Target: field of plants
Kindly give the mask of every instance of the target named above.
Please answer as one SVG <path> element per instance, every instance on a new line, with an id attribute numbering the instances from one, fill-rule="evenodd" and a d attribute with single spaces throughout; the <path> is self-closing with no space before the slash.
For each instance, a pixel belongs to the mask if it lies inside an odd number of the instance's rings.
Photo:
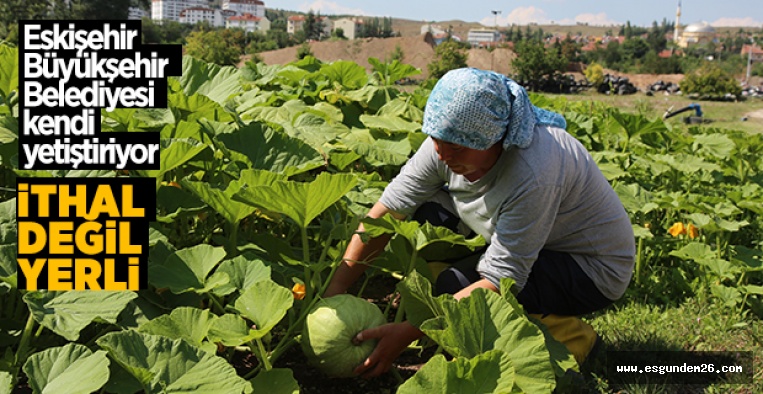
<path id="1" fill-rule="evenodd" d="M 403 92 L 394 83 L 419 72 L 410 65 L 369 59 L 373 73 L 352 62 L 323 63 L 311 57 L 287 65 L 271 66 L 250 63 L 240 69 L 212 65 L 185 57 L 182 77 L 170 78 L 167 109 L 119 109 L 102 113 L 102 130 L 161 133 L 161 168 L 157 170 L 48 172 L 19 170 L 15 165 L 18 130 L 17 69 L 17 51 L 0 45 L 0 154 L 4 202 L 0 202 L 0 392 L 69 393 L 252 393 L 321 392 L 320 386 L 297 378 L 312 369 L 299 349 L 307 313 L 320 299 L 360 219 L 370 235 L 394 234 L 389 246 L 356 290 L 359 297 L 372 299 L 390 321 L 406 319 L 419 326 L 429 337 L 404 354 L 418 368 L 391 372 L 393 387 L 352 379 L 325 379 L 344 392 L 457 393 L 566 392 L 584 388 L 604 392 L 677 392 L 669 386 L 639 385 L 624 388 L 599 369 L 581 371 L 585 383 L 577 385 L 565 371 L 578 368 L 568 351 L 526 315 L 510 293 L 476 292 L 461 302 L 431 295 L 432 271 L 427 263 L 464 253 L 484 244 L 483 238 L 468 239 L 440 227 L 387 219 L 361 219 L 394 175 L 426 137 L 420 131 L 428 89 Z M 760 392 L 763 302 L 763 135 L 703 126 L 686 128 L 603 105 L 532 95 L 536 105 L 563 113 L 571 133 L 587 146 L 620 197 L 631 218 L 639 251 L 632 286 L 621 301 L 601 315 L 587 317 L 613 349 L 755 351 L 756 383 L 736 384 L 730 376 L 696 389 L 714 392 Z M 17 288 L 15 176 L 36 177 L 155 177 L 157 221 L 150 225 L 149 289 L 133 292 L 61 292 L 27 291 Z M 687 316 L 692 320 L 701 309 L 716 317 L 712 331 L 691 331 L 687 341 L 661 340 Z M 368 296 L 388 284 L 387 293 L 399 292 L 402 298 Z M 745 341 L 715 342 L 718 335 Z"/>

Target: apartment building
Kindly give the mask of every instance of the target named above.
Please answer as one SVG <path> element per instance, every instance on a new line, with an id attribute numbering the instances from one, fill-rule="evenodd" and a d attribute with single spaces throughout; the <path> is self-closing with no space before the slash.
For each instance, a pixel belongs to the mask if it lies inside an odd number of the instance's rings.
<path id="1" fill-rule="evenodd" d="M 265 18 L 265 5 L 263 1 L 257 0 L 223 0 L 222 5 L 222 10 L 231 10 L 236 12 L 236 15 L 242 15 L 249 14 L 256 17 Z"/>
<path id="2" fill-rule="evenodd" d="M 247 14 L 231 16 L 226 20 L 226 28 L 240 28 L 248 32 L 255 32 L 266 33 L 270 28 L 271 22 L 265 17 L 261 17 L 251 14 Z"/>

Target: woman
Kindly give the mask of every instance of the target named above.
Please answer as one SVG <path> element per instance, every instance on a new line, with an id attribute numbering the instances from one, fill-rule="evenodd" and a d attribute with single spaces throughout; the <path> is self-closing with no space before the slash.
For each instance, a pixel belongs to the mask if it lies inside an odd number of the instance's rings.
<path id="1" fill-rule="evenodd" d="M 565 130 L 566 124 L 561 115 L 532 106 L 524 89 L 509 78 L 493 72 L 468 68 L 450 71 L 436 84 L 427 102 L 422 131 L 430 136 L 388 186 L 367 216 L 380 217 L 388 213 L 401 220 L 412 214 L 425 202 L 438 198 L 447 212 L 456 216 L 471 230 L 483 236 L 489 243 L 476 266 L 458 264 L 439 275 L 437 291 L 452 293 L 458 299 L 468 296 L 477 287 L 498 292 L 501 278 L 513 278 L 516 283 L 515 295 L 528 313 L 541 318 L 555 337 L 566 345 L 580 363 L 587 357 L 597 337 L 593 329 L 576 317 L 604 308 L 622 296 L 630 281 L 634 264 L 635 246 L 631 223 L 619 199 L 585 148 Z M 356 371 L 366 377 L 376 376 L 388 370 L 397 356 L 414 340 L 424 334 L 405 321 L 360 332 L 356 340 L 379 339 L 376 349 Z M 326 296 L 343 293 L 362 273 L 389 239 L 380 237 L 365 243 L 356 234 L 351 240 L 342 262 L 326 292 Z M 446 198 L 442 199 L 442 190 L 447 190 Z"/>

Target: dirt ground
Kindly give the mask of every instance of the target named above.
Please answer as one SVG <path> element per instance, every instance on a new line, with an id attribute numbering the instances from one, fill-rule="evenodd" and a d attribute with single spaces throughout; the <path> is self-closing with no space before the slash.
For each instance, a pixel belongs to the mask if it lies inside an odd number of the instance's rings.
<path id="1" fill-rule="evenodd" d="M 747 114 L 748 117 L 751 118 L 758 120 L 763 121 L 763 109 L 761 109 Z"/>
<path id="2" fill-rule="evenodd" d="M 413 78 L 422 80 L 428 77 L 427 65 L 434 59 L 434 49 L 431 43 L 425 40 L 425 35 L 420 36 L 398 37 L 384 39 L 376 38 L 368 38 L 349 41 L 327 41 L 310 43 L 311 51 L 316 58 L 325 62 L 330 62 L 338 60 L 347 60 L 355 62 L 370 71 L 371 67 L 368 62 L 368 58 L 374 57 L 383 61 L 389 59 L 396 48 L 400 47 L 404 56 L 402 62 L 420 69 L 423 73 Z M 467 64 L 471 67 L 486 69 L 491 69 L 504 74 L 509 74 L 510 70 L 509 66 L 514 56 L 513 52 L 504 48 L 490 52 L 484 49 L 469 49 Z M 290 63 L 297 59 L 296 55 L 298 46 L 260 53 L 264 63 L 269 65 Z M 242 65 L 250 57 L 242 57 Z"/>
<path id="3" fill-rule="evenodd" d="M 327 41 L 310 43 L 311 50 L 315 57 L 326 62 L 341 60 L 353 61 L 369 70 L 368 58 L 374 57 L 383 61 L 391 57 L 398 46 L 403 52 L 403 62 L 418 68 L 423 72 L 414 78 L 424 80 L 428 77 L 427 65 L 434 60 L 434 49 L 430 42 L 425 41 L 425 35 L 388 38 L 387 39 L 373 38 L 358 39 L 349 41 Z M 499 48 L 492 51 L 482 48 L 473 48 L 468 51 L 467 66 L 483 69 L 490 69 L 500 73 L 508 75 L 512 71 L 510 65 L 515 55 L 512 51 L 506 48 Z M 625 74 L 610 70 L 604 70 L 609 74 L 628 77 L 633 84 L 641 90 L 645 90 L 647 86 L 659 80 L 666 82 L 678 83 L 683 79 L 683 75 L 655 75 Z M 284 64 L 295 62 L 298 46 L 260 53 L 264 63 L 269 65 Z M 576 79 L 583 79 L 583 73 L 572 73 Z M 250 57 L 242 57 L 242 65 Z"/>

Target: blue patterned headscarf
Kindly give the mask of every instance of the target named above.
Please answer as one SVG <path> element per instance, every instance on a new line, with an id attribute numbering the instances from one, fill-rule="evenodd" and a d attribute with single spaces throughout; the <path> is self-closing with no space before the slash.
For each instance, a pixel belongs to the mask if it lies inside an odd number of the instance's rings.
<path id="1" fill-rule="evenodd" d="M 486 150 L 505 137 L 503 144 L 503 149 L 509 149 L 514 146 L 521 148 L 527 148 L 532 141 L 534 127 L 538 124 L 566 128 L 566 123 L 563 117 L 556 113 L 538 108 L 532 105 L 525 89 L 514 81 L 498 73 L 472 68 L 464 68 L 449 71 L 437 82 L 428 99 L 424 114 L 422 131 L 431 137 L 477 150 Z"/>

